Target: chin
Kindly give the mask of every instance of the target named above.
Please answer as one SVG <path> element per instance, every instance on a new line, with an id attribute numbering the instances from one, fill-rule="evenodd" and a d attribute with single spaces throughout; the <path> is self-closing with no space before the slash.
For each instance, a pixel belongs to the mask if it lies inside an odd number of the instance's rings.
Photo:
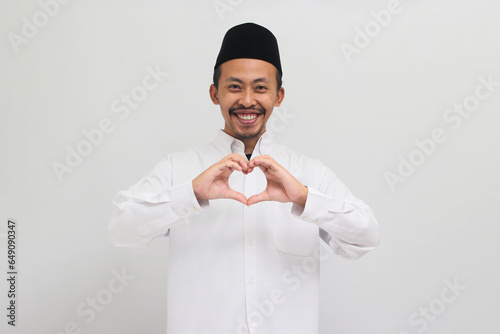
<path id="1" fill-rule="evenodd" d="M 237 132 L 236 134 L 238 135 L 239 139 L 246 140 L 251 140 L 260 137 L 260 135 L 264 132 L 262 131 L 257 131 L 255 132 Z"/>

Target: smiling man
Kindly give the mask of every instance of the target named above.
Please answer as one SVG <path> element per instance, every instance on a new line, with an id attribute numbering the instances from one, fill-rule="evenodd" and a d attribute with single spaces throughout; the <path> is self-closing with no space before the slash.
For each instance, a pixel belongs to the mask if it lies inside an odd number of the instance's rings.
<path id="1" fill-rule="evenodd" d="M 230 60 L 220 65 L 219 74 L 219 81 L 210 86 L 210 95 L 213 102 L 220 105 L 225 122 L 225 132 L 244 141 L 246 147 L 245 151 L 251 153 L 256 141 L 265 131 L 265 126 L 274 107 L 280 105 L 284 97 L 284 89 L 277 86 L 276 75 L 277 69 L 270 63 L 257 59 L 248 59 L 244 58 Z"/>
<path id="2" fill-rule="evenodd" d="M 146 176 L 128 190 L 119 192 L 113 201 L 115 208 L 109 227 L 110 240 L 116 246 L 142 250 L 154 239 L 161 236 L 169 236 L 169 262 L 167 332 L 177 334 L 205 333 L 312 334 L 318 332 L 320 246 L 347 258 L 356 259 L 376 247 L 379 241 L 379 227 L 370 208 L 354 196 L 332 171 L 319 162 L 275 142 L 271 133 L 265 129 L 274 107 L 280 106 L 285 94 L 281 82 L 282 71 L 277 41 L 269 30 L 252 22 L 233 27 L 226 33 L 214 69 L 214 81 L 210 88 L 210 98 L 214 104 L 219 105 L 225 124 L 211 144 L 168 155 Z"/>

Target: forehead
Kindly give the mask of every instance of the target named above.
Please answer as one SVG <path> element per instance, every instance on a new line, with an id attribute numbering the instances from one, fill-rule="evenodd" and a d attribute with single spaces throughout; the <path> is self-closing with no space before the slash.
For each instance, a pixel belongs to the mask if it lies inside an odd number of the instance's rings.
<path id="1" fill-rule="evenodd" d="M 276 70 L 275 66 L 268 62 L 257 59 L 240 58 L 242 59 L 234 59 L 221 64 L 221 79 L 225 80 L 230 77 L 234 77 L 240 80 L 245 81 L 252 81 L 258 78 L 265 78 L 271 82 L 276 84 Z"/>

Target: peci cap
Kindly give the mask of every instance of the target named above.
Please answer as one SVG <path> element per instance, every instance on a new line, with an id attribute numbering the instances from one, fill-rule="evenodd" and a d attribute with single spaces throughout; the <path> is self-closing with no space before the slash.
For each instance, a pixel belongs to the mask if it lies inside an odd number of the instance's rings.
<path id="1" fill-rule="evenodd" d="M 282 73 L 280 58 L 277 40 L 273 34 L 266 28 L 254 23 L 245 23 L 233 27 L 226 32 L 214 68 L 215 69 L 225 62 L 233 59 L 246 58 L 257 59 L 265 61 L 272 64 Z"/>

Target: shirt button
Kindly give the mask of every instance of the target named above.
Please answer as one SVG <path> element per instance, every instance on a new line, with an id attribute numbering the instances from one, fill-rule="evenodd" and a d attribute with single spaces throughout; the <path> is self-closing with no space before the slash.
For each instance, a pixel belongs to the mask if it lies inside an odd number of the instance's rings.
<path id="1" fill-rule="evenodd" d="M 248 282 L 249 285 L 255 284 L 253 283 L 255 282 L 254 279 L 249 279 Z"/>
<path id="2" fill-rule="evenodd" d="M 252 323 L 256 322 L 255 321 L 253 316 L 252 318 L 249 318 L 249 322 Z"/>
<path id="3" fill-rule="evenodd" d="M 183 209 L 182 211 L 181 209 L 181 215 L 184 216 L 187 214 L 187 211 Z"/>
<path id="4" fill-rule="evenodd" d="M 248 246 L 253 246 L 254 245 L 254 241 L 252 240 L 248 240 L 247 243 Z"/>

